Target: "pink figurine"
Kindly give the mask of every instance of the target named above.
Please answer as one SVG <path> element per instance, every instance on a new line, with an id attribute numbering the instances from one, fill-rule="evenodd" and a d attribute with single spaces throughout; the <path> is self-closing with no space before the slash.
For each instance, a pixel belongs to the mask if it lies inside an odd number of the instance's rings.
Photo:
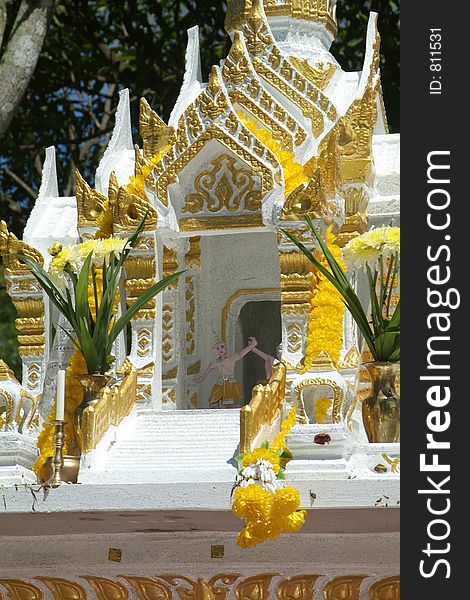
<path id="1" fill-rule="evenodd" d="M 216 343 L 215 348 L 217 359 L 209 365 L 202 375 L 197 374 L 194 378 L 194 382 L 200 384 L 212 371 L 217 371 L 219 376 L 217 381 L 213 387 L 209 399 L 209 404 L 210 408 L 239 408 L 243 394 L 241 384 L 234 377 L 234 370 L 236 363 L 244 357 L 249 352 L 254 349 L 257 343 L 254 337 L 244 349 L 239 352 L 228 356 L 227 348 L 224 342 L 220 341 Z"/>
<path id="2" fill-rule="evenodd" d="M 257 355 L 264 360 L 266 376 L 266 379 L 269 381 L 272 375 L 273 365 L 277 362 L 281 360 L 282 350 L 282 344 L 279 344 L 276 348 L 276 358 L 260 350 L 257 346 L 258 343 L 255 337 L 251 336 L 248 340 L 249 344 L 253 344 L 252 351 Z"/>

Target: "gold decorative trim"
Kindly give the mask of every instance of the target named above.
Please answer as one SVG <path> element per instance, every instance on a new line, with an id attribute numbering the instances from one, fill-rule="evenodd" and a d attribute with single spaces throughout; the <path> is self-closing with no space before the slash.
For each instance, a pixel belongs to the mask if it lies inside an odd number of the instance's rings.
<path id="1" fill-rule="evenodd" d="M 264 0 L 264 8 L 267 18 L 271 17 L 286 16 L 294 19 L 310 21 L 324 24 L 328 32 L 335 38 L 338 32 L 338 27 L 336 19 L 336 13 L 333 2 L 329 0 Z M 252 7 L 257 2 L 252 0 L 228 0 L 225 27 L 228 32 L 242 28 L 251 12 Z"/>
<path id="2" fill-rule="evenodd" d="M 96 222 L 99 215 L 105 211 L 108 198 L 97 190 L 90 187 L 78 170 L 75 170 L 76 186 L 77 220 L 77 228 L 88 227 L 98 227 Z"/>
<path id="3" fill-rule="evenodd" d="M 295 56 L 290 56 L 289 61 L 315 86 L 322 90 L 326 88 L 335 74 L 337 67 L 334 63 L 328 63 L 318 62 L 315 66 L 311 65 L 307 59 L 303 59 Z"/>
<path id="4" fill-rule="evenodd" d="M 273 366 L 273 372 L 268 384 L 266 386 L 260 385 L 256 385 L 253 389 L 253 393 L 252 398 L 249 404 L 241 409 L 240 414 L 240 452 L 245 453 L 253 450 L 255 442 L 257 436 L 265 426 L 272 426 L 277 418 L 282 412 L 285 400 L 286 374 L 287 368 L 281 361 Z"/>
<path id="5" fill-rule="evenodd" d="M 280 294 L 280 288 L 260 288 L 248 289 L 239 289 L 233 294 L 229 297 L 222 311 L 221 322 L 221 337 L 222 341 L 227 342 L 227 322 L 228 318 L 231 308 L 232 304 L 240 297 L 245 295 L 249 296 L 255 295 L 259 295 Z"/>
<path id="6" fill-rule="evenodd" d="M 117 178 L 114 172 L 110 174 L 108 195 L 113 214 L 113 224 L 115 228 L 124 231 L 133 231 L 139 224 L 145 215 L 147 214 L 144 230 L 149 231 L 154 231 L 157 225 L 158 215 L 156 210 L 150 203 L 147 198 L 143 198 L 130 193 L 126 186 L 119 186 Z"/>
<path id="7" fill-rule="evenodd" d="M 231 213 L 238 213 L 244 211 L 254 212 L 261 210 L 261 191 L 254 188 L 259 179 L 257 174 L 246 168 L 237 165 L 237 160 L 233 155 L 222 153 L 210 161 L 208 168 L 198 173 L 194 179 L 194 186 L 195 192 L 186 195 L 182 213 L 218 213 L 225 210 Z"/>
<path id="8" fill-rule="evenodd" d="M 193 236 L 189 238 L 190 247 L 185 256 L 185 262 L 187 267 L 190 268 L 199 267 L 201 264 L 201 248 L 200 246 L 201 236 Z"/>
<path id="9" fill-rule="evenodd" d="M 332 423 L 341 423 L 341 410 L 344 399 L 344 394 L 342 388 L 333 380 L 319 377 L 315 378 L 304 379 L 295 386 L 294 391 L 295 398 L 299 409 L 300 420 L 304 423 L 308 423 L 308 418 L 306 413 L 302 395 L 302 390 L 309 387 L 322 386 L 326 386 L 332 388 L 333 392 L 333 400 Z"/>
<path id="10" fill-rule="evenodd" d="M 129 415 L 136 402 L 137 382 L 137 371 L 134 367 L 131 372 L 127 374 L 119 385 L 113 388 L 105 387 L 100 394 L 99 399 L 95 405 L 87 407 L 83 413 L 82 428 L 82 452 L 89 452 L 95 449 L 100 440 L 104 437 L 111 425 L 119 425 L 123 419 Z"/>
<path id="11" fill-rule="evenodd" d="M 255 213 L 251 215 L 234 215 L 211 217 L 185 218 L 180 220 L 179 224 L 181 231 L 190 231 L 221 230 L 241 228 L 247 228 L 264 227 L 264 225 L 261 214 Z"/>
<path id="12" fill-rule="evenodd" d="M 128 600 L 130 594 L 141 600 L 156 598 L 163 600 L 226 600 L 229 596 L 241 600 L 252 598 L 259 600 L 268 600 L 273 597 L 282 600 L 312 600 L 317 594 L 326 600 L 370 598 L 368 600 L 400 600 L 400 578 L 398 574 L 376 580 L 376 575 L 353 574 L 330 577 L 327 571 L 316 574 L 294 574 L 289 577 L 275 573 L 261 573 L 249 576 L 239 573 L 222 572 L 214 575 L 206 580 L 202 577 L 190 577 L 180 573 L 166 574 L 158 574 L 148 577 L 125 574 L 114 576 L 109 574 L 106 578 L 87 574 L 73 578 L 79 581 L 68 578 L 37 576 L 28 581 L 24 579 L 0 578 L 0 584 L 14 600 L 44 600 L 44 593 L 35 582 L 40 581 L 49 589 L 55 600 L 87 600 L 88 594 L 83 584 L 84 580 L 93 588 L 97 600 Z"/>
<path id="13" fill-rule="evenodd" d="M 266 166 L 246 148 L 235 140 L 222 129 L 218 125 L 212 124 L 199 136 L 197 140 L 170 165 L 165 170 L 158 179 L 157 184 L 157 195 L 160 200 L 166 204 L 168 203 L 168 186 L 176 180 L 177 176 L 181 171 L 192 159 L 199 154 L 206 144 L 213 140 L 217 140 L 221 144 L 233 152 L 243 162 L 249 165 L 253 171 L 258 173 L 261 179 L 261 192 L 263 196 L 274 187 L 272 170 Z M 245 136 L 247 144 L 253 143 L 257 141 L 248 129 L 247 129 L 240 123 L 240 128 L 239 137 Z M 266 149 L 264 153 L 266 157 L 271 162 L 279 166 L 275 157 Z M 189 225 L 188 229 L 195 229 L 200 228 Z"/>
<path id="14" fill-rule="evenodd" d="M 187 375 L 194 375 L 199 373 L 200 371 L 201 365 L 201 361 L 199 360 L 187 367 Z"/>
<path id="15" fill-rule="evenodd" d="M 28 267 L 17 258 L 10 254 L 21 254 L 29 258 L 34 260 L 43 267 L 44 260 L 40 251 L 20 240 L 11 232 L 9 231 L 5 221 L 0 221 L 0 252 L 3 256 L 3 262 L 5 270 L 5 275 L 27 275 L 32 279 L 34 279 Z"/>

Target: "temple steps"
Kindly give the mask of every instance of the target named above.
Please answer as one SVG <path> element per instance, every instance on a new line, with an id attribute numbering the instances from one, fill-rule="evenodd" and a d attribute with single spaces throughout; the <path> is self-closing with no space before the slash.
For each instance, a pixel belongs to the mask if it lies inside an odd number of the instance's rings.
<path id="1" fill-rule="evenodd" d="M 123 423 L 117 431 L 116 440 L 108 444 L 108 449 L 100 447 L 88 456 L 87 461 L 89 468 L 83 463 L 80 472 L 80 482 L 111 483 L 137 480 L 141 482 L 202 481 L 232 481 L 236 473 L 234 458 L 239 452 L 239 427 L 240 411 L 236 409 L 220 410 L 181 410 L 157 412 L 148 408 L 137 407 L 136 413 L 129 423 Z"/>

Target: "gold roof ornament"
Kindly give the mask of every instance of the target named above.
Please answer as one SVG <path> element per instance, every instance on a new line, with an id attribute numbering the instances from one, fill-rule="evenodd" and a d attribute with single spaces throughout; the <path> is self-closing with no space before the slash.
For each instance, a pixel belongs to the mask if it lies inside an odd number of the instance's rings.
<path id="1" fill-rule="evenodd" d="M 10 254 L 21 254 L 32 259 L 42 266 L 45 262 L 40 251 L 20 240 L 11 232 L 9 231 L 5 221 L 0 221 L 0 254 L 4 255 L 3 259 L 6 275 L 31 275 L 31 270 L 16 257 Z"/>
<path id="2" fill-rule="evenodd" d="M 313 219 L 321 219 L 326 217 L 328 203 L 323 184 L 321 171 L 318 168 L 306 184 L 306 181 L 300 185 L 289 195 L 284 204 L 282 212 L 281 219 L 289 221 L 302 220 L 307 216 Z"/>
<path id="3" fill-rule="evenodd" d="M 326 351 L 322 350 L 317 356 L 312 363 L 309 370 L 319 370 L 328 371 L 332 370 L 336 371 L 337 369 L 336 365 L 330 355 Z"/>
<path id="4" fill-rule="evenodd" d="M 6 381 L 4 380 L 13 381 L 17 381 L 15 376 L 14 373 L 5 362 L 1 359 L 0 360 L 0 381 Z"/>
<path id="5" fill-rule="evenodd" d="M 167 125 L 150 106 L 145 98 L 141 98 L 140 103 L 139 126 L 140 133 L 143 139 L 143 155 L 145 159 L 150 159 L 170 145 L 173 145 L 176 139 L 175 131 L 173 127 Z"/>
<path id="6" fill-rule="evenodd" d="M 286 16 L 295 19 L 324 24 L 333 37 L 336 37 L 338 29 L 336 17 L 336 2 L 331 0 L 264 0 L 264 8 L 268 18 L 275 17 Z M 246 22 L 253 4 L 258 0 L 227 0 L 227 11 L 225 23 L 225 27 L 228 32 L 238 29 Z"/>
<path id="7" fill-rule="evenodd" d="M 353 369 L 358 367 L 360 363 L 360 355 L 358 349 L 354 346 L 349 349 L 349 350 L 344 357 L 343 361 L 340 363 L 339 368 L 342 369 Z"/>
<path id="8" fill-rule="evenodd" d="M 323 91 L 328 85 L 336 71 L 337 67 L 334 63 L 327 63 L 319 62 L 314 66 L 310 64 L 308 60 L 294 56 L 290 56 L 289 61 L 314 85 Z"/>
<path id="9" fill-rule="evenodd" d="M 141 197 L 131 193 L 126 186 L 119 186 L 116 175 L 113 171 L 110 176 L 108 194 L 113 213 L 113 223 L 116 229 L 124 231 L 134 230 L 139 224 L 146 214 L 147 214 L 144 230 L 151 230 L 156 228 L 158 215 L 156 209 L 146 200 Z"/>
<path id="10" fill-rule="evenodd" d="M 78 227 L 97 227 L 97 217 L 106 210 L 107 197 L 96 189 L 92 189 L 81 175 L 79 171 L 75 170 L 76 182 L 77 220 Z"/>

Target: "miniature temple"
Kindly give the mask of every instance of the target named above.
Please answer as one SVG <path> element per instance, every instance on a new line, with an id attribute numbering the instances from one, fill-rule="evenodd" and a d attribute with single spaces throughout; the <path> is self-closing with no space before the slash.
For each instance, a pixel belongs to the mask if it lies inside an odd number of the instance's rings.
<path id="1" fill-rule="evenodd" d="M 211 68 L 207 83 L 202 80 L 197 26 L 189 30 L 182 88 L 167 124 L 142 98 L 139 122 L 142 148 L 133 144 L 128 90 L 121 90 L 114 131 L 91 183 L 77 172 L 75 197 L 59 196 L 54 147 L 47 148 L 39 194 L 20 241 L 1 224 L 0 241 L 9 293 L 18 312 L 17 327 L 23 374 L 21 384 L 0 360 L 0 403 L 8 408 L 0 418 L 0 475 L 5 511 L 0 510 L 0 525 L 11 538 L 10 562 L 0 569 L 0 596 L 15 598 L 164 598 L 269 597 L 270 591 L 280 597 L 398 599 L 399 443 L 368 443 L 353 388 L 361 350 L 357 329 L 348 314 L 340 313 L 340 341 L 336 357 L 325 347 L 310 357 L 308 336 L 312 328 L 312 297 L 316 283 L 310 263 L 282 231 L 288 231 L 312 249 L 316 244 L 304 218 L 308 215 L 323 234 L 333 230 L 338 248 L 372 226 L 399 222 L 399 135 L 388 133 L 380 80 L 380 40 L 377 15 L 371 12 L 365 36 L 363 71 L 346 73 L 329 51 L 337 32 L 336 0 L 229 0 L 225 27 L 233 42 L 225 59 Z M 137 314 L 127 332 L 116 340 L 115 388 L 106 388 L 98 404 L 88 413 L 76 484 L 63 485 L 31 503 L 39 431 L 53 410 L 58 370 L 68 366 L 74 349 L 62 322 L 30 272 L 12 253 L 34 257 L 47 270 L 53 241 L 65 246 L 95 237 L 106 215 L 110 215 L 112 235 L 127 238 L 146 214 L 145 229 L 126 263 L 120 300 L 128 303 L 166 274 L 184 270 L 181 277 Z M 234 527 L 230 512 L 230 492 L 236 472 L 234 456 L 274 438 L 291 404 L 297 408 L 297 422 L 287 439 L 293 456 L 287 474 L 299 490 L 312 523 L 296 536 L 299 555 L 291 541 L 271 542 L 245 555 L 233 545 Z M 216 375 L 201 376 L 215 358 L 214 345 L 222 341 L 229 355 L 239 353 L 253 336 L 263 354 L 274 358 L 265 374 L 265 363 L 251 351 L 236 363 L 234 377 L 241 385 L 243 409 L 209 407 Z M 26 557 L 25 535 L 47 545 L 50 560 L 40 562 L 36 550 Z M 96 556 L 124 544 L 127 564 Z M 358 273 L 349 273 L 359 293 L 365 284 Z M 61 554 L 73 557 L 75 568 L 61 564 Z M 174 573 L 180 566 L 185 575 L 159 577 L 159 573 Z M 272 572 L 287 564 L 284 579 Z M 146 557 L 157 542 L 161 552 Z M 202 569 L 183 566 L 194 560 Z M 89 555 L 83 533 L 90 535 Z M 16 549 L 24 562 L 12 560 Z"/>

